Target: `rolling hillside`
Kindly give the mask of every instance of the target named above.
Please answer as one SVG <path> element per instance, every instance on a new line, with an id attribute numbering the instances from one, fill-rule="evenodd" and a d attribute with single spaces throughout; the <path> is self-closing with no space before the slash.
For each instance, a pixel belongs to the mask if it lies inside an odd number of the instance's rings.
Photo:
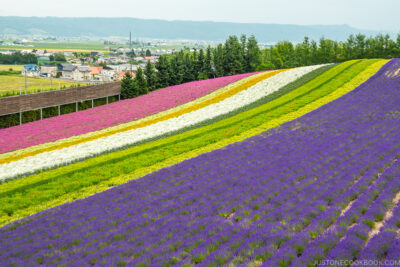
<path id="1" fill-rule="evenodd" d="M 363 33 L 367 35 L 376 35 L 377 32 L 353 28 L 347 25 L 312 25 L 308 26 L 296 25 L 236 23 L 210 22 L 152 20 L 132 18 L 68 18 L 46 17 L 9 17 L 0 17 L 0 34 L 9 35 L 38 35 L 62 37 L 96 37 L 127 36 L 131 30 L 134 37 L 164 39 L 188 39 L 197 40 L 220 41 L 225 39 L 231 35 L 239 35 L 243 33 L 250 35 L 255 35 L 258 40 L 262 42 L 275 42 L 278 40 L 287 40 L 298 42 L 303 41 L 304 36 L 308 36 L 312 39 L 318 39 L 324 37 L 336 40 L 345 40 L 351 34 Z"/>
<path id="2" fill-rule="evenodd" d="M 318 266 L 330 261 L 352 261 L 368 259 L 391 264 L 400 259 L 400 134 L 400 59 L 385 60 L 368 59 L 231 76 L 165 88 L 140 97 L 92 109 L 0 130 L 0 265 L 133 266 Z"/>

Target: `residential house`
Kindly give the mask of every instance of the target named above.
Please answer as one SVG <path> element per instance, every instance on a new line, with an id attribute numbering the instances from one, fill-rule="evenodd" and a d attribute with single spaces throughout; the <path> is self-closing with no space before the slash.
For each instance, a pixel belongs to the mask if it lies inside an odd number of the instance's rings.
<path id="1" fill-rule="evenodd" d="M 24 75 L 31 77 L 38 77 L 40 74 L 40 69 L 38 65 L 34 64 L 26 64 L 22 70 L 21 72 L 23 76 Z"/>
<path id="2" fill-rule="evenodd" d="M 57 70 L 58 70 L 57 66 L 53 65 L 46 64 L 42 66 L 41 67 L 41 76 L 50 77 L 55 77 L 57 74 Z"/>
<path id="3" fill-rule="evenodd" d="M 114 65 L 108 66 L 112 68 L 117 72 L 124 71 L 131 71 L 136 72 L 138 67 L 137 65 L 125 64 L 121 64 L 117 65 Z"/>
<path id="4" fill-rule="evenodd" d="M 66 63 L 63 63 L 58 65 L 58 71 L 62 73 L 62 77 L 65 79 L 74 79 L 74 71 L 77 67 L 74 65 Z"/>
<path id="5" fill-rule="evenodd" d="M 62 53 L 65 55 L 63 56 L 68 57 L 72 57 L 73 56 L 73 52 L 66 51 Z"/>
<path id="6" fill-rule="evenodd" d="M 103 81 L 113 81 L 116 73 L 116 71 L 112 68 L 108 66 L 105 66 L 101 71 L 99 77 L 100 80 Z"/>
<path id="7" fill-rule="evenodd" d="M 73 79 L 76 81 L 89 81 L 91 77 L 91 69 L 87 66 L 78 66 L 74 69 L 73 74 Z"/>
<path id="8" fill-rule="evenodd" d="M 93 66 L 95 67 L 90 67 L 91 73 L 90 72 L 91 76 L 91 79 L 97 79 L 99 76 L 103 68 L 102 66 Z"/>

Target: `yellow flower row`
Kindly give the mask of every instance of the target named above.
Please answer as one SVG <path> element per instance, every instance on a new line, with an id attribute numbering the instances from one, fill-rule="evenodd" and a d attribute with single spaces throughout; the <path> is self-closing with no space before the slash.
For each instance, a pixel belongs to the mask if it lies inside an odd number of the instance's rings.
<path id="1" fill-rule="evenodd" d="M 219 149 L 236 142 L 240 142 L 248 138 L 259 134 L 267 130 L 278 126 L 284 123 L 302 116 L 342 96 L 356 88 L 379 70 L 383 65 L 387 63 L 387 60 L 381 60 L 369 66 L 350 81 L 341 87 L 329 94 L 293 112 L 284 115 L 278 118 L 267 122 L 259 126 L 235 136 L 220 141 L 173 157 L 148 167 L 138 169 L 127 175 L 118 176 L 97 184 L 90 187 L 83 188 L 78 191 L 69 193 L 40 205 L 32 206 L 26 209 L 16 211 L 12 217 L 4 217 L 0 218 L 0 227 L 11 222 L 59 205 L 78 199 L 84 198 L 106 190 L 114 186 L 122 184 L 132 180 L 137 179 L 160 169 L 174 165 L 183 161 L 214 150 Z"/>
<path id="2" fill-rule="evenodd" d="M 7 163 L 19 160 L 23 158 L 33 156 L 42 153 L 56 150 L 86 142 L 118 133 L 143 127 L 162 121 L 170 119 L 199 109 L 221 101 L 242 91 L 256 84 L 261 81 L 281 72 L 286 70 L 278 70 L 254 75 L 227 86 L 199 99 L 160 113 L 144 118 L 140 120 L 128 123 L 98 131 L 61 140 L 54 142 L 40 145 L 0 155 L 0 164 Z"/>

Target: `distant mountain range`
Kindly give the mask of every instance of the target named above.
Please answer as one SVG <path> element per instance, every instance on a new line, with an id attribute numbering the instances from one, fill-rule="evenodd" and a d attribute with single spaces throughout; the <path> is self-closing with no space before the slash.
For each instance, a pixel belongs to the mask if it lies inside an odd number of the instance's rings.
<path id="1" fill-rule="evenodd" d="M 350 34 L 363 33 L 367 35 L 374 35 L 379 32 L 374 31 L 357 29 L 346 25 L 311 25 L 307 26 L 297 25 L 273 24 L 249 23 L 204 22 L 186 21 L 172 21 L 148 19 L 124 18 L 71 18 L 49 17 L 17 17 L 8 16 L 4 17 L 0 17 L 0 35 L 40 35 L 58 37 L 95 37 L 128 36 L 131 30 L 133 37 L 161 39 L 182 39 L 216 41 L 223 41 L 230 35 L 255 35 L 259 42 L 263 42 L 268 43 L 282 40 L 297 41 L 302 41 L 305 35 L 316 40 L 323 36 L 335 40 L 345 40 Z"/>

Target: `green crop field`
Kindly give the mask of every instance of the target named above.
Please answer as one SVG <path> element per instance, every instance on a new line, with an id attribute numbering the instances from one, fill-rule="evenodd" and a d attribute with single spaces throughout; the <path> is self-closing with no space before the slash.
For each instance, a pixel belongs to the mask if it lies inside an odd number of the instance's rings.
<path id="1" fill-rule="evenodd" d="M 15 71 L 21 71 L 23 69 L 23 65 L 0 65 L 0 71 L 6 71 L 10 70 L 10 68 Z"/>
<path id="2" fill-rule="evenodd" d="M 57 42 L 51 41 L 53 42 L 30 42 L 25 44 L 34 46 L 33 47 L 17 46 L 2 46 L 0 49 L 4 50 L 11 49 L 40 49 L 50 51 L 70 51 L 79 52 L 100 51 L 108 51 L 108 49 L 115 49 L 120 47 L 124 47 L 126 48 L 130 46 L 124 44 L 110 45 L 106 45 L 102 42 L 91 41 L 85 42 Z M 150 48 L 151 49 L 181 49 L 185 47 L 179 44 L 169 44 Z M 133 48 L 142 48 L 142 46 L 132 45 Z M 149 48 L 145 46 L 144 49 Z"/>
<path id="3" fill-rule="evenodd" d="M 40 78 L 35 78 L 27 77 L 27 92 L 30 93 L 36 92 L 41 90 L 56 90 L 60 88 L 64 88 L 77 85 L 75 84 L 77 83 L 68 81 L 56 80 L 54 78 L 51 85 L 50 79 Z M 21 88 L 24 94 L 25 86 L 25 80 L 24 76 L 20 75 L 0 75 L 0 97 L 19 94 Z M 83 85 L 82 83 L 79 85 Z"/>

